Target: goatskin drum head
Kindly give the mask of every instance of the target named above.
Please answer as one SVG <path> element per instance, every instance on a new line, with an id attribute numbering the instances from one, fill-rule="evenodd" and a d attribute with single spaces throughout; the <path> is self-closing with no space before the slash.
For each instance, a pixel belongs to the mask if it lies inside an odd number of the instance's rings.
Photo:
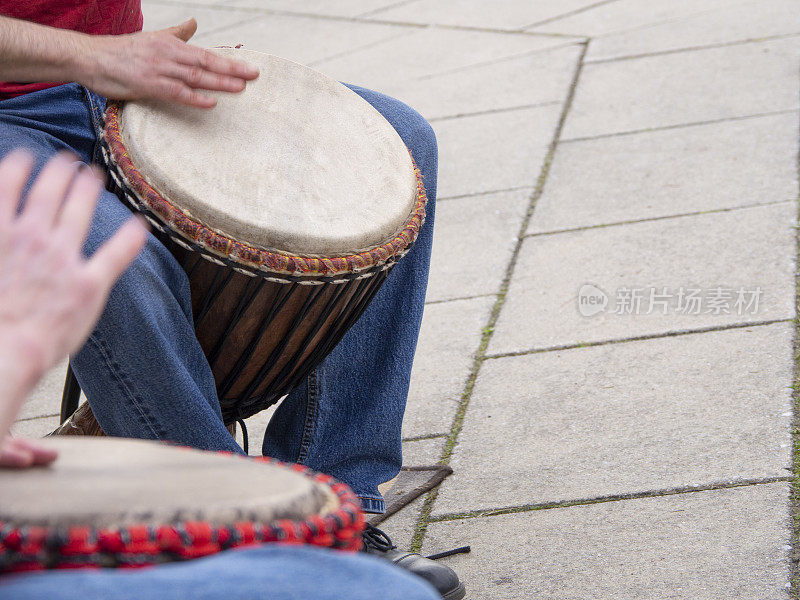
<path id="1" fill-rule="evenodd" d="M 244 49 L 220 48 L 215 53 L 250 63 L 261 71 L 241 94 L 206 92 L 217 97 L 217 105 L 209 110 L 156 101 L 126 102 L 120 114 L 120 134 L 132 164 L 158 193 L 190 217 L 231 238 L 253 246 L 283 253 L 326 257 L 352 254 L 382 245 L 403 230 L 415 208 L 419 191 L 415 169 L 407 148 L 391 125 L 369 104 L 344 85 L 312 69 L 278 57 Z"/>
<path id="2" fill-rule="evenodd" d="M 280 519 L 302 520 L 312 515 L 324 515 L 338 508 L 338 499 L 330 489 L 287 467 L 263 463 L 241 457 L 176 447 L 155 442 L 106 438 L 82 438 L 56 437 L 39 441 L 43 445 L 58 450 L 60 456 L 51 466 L 20 470 L 0 470 L 0 521 L 9 526 L 39 526 L 65 528 L 70 526 L 115 527 L 143 524 L 158 526 L 193 521 L 203 521 L 222 526 L 244 521 L 268 523 Z"/>

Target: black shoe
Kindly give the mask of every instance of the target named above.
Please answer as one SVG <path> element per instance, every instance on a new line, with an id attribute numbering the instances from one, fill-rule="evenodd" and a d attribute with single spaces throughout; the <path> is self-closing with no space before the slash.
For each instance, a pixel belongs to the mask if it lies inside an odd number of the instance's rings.
<path id="1" fill-rule="evenodd" d="M 364 547 L 362 551 L 385 559 L 402 568 L 424 579 L 434 587 L 441 595 L 444 600 L 462 600 L 465 595 L 465 587 L 456 574 L 451 568 L 433 561 L 416 553 L 399 551 L 385 532 L 371 525 L 367 524 L 363 534 Z"/>

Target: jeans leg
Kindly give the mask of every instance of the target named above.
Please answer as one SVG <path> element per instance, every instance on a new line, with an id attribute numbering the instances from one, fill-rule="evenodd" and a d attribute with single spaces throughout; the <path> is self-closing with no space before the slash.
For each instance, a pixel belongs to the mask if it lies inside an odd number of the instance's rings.
<path id="1" fill-rule="evenodd" d="M 209 366 L 194 335 L 187 277 L 171 255 L 152 235 L 145 248 L 113 289 L 103 316 L 85 346 L 72 358 L 76 375 L 90 402 L 99 422 L 109 435 L 164 439 L 205 449 L 241 451 L 222 424 L 214 383 Z M 37 158 L 37 170 L 58 150 L 69 150 L 85 163 L 91 162 L 96 153 L 96 121 L 100 99 L 90 95 L 77 84 L 68 84 L 0 102 L 0 156 L 18 146 L 28 147 Z M 132 214 L 114 194 L 102 193 L 87 242 L 86 252 L 90 254 Z"/>
<path id="2" fill-rule="evenodd" d="M 82 349 L 72 357 L 74 371 L 98 421 L 106 433 L 111 436 L 166 440 L 202 449 L 242 452 L 223 425 L 212 372 L 194 334 L 188 278 L 176 260 L 159 241 L 150 235 L 146 246 L 113 288 L 106 307 L 95 329 Z M 130 212 L 113 193 L 102 194 L 89 235 L 86 251 L 91 254 L 130 216 Z"/>
<path id="3" fill-rule="evenodd" d="M 401 430 L 413 359 L 424 306 L 432 242 L 437 176 L 437 151 L 435 137 L 429 124 L 417 113 L 397 100 L 376 92 L 350 86 L 382 114 L 397 131 L 410 150 L 422 173 L 429 200 L 426 221 L 412 250 L 397 264 L 364 314 L 320 366 L 279 405 L 268 426 L 262 448 L 264 454 L 288 461 L 303 463 L 316 470 L 330 474 L 350 485 L 361 498 L 366 512 L 383 512 L 386 508 L 376 486 L 395 477 L 402 464 Z"/>
<path id="4" fill-rule="evenodd" d="M 211 557 L 137 570 L 99 570 L 55 571 L 4 576 L 0 578 L 0 600 L 80 600 L 92 598 L 112 598 L 116 600 L 273 600 L 369 600 L 377 596 L 386 600 L 434 600 L 440 596 L 422 579 L 409 574 L 385 561 L 361 554 L 352 554 L 316 548 L 273 544 L 254 548 L 226 551 Z"/>

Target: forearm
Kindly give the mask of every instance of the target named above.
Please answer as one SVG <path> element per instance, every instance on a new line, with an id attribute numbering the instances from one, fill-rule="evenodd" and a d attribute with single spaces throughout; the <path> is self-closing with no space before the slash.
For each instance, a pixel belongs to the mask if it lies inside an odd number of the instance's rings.
<path id="1" fill-rule="evenodd" d="M 88 54 L 88 45 L 90 36 L 77 32 L 49 27 L 7 17 L 0 16 L 0 80 L 21 82 L 78 81 L 82 79 L 82 62 Z"/>

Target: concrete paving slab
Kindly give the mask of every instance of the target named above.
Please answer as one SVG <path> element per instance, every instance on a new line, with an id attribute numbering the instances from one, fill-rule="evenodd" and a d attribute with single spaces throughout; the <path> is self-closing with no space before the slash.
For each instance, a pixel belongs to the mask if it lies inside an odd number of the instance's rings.
<path id="1" fill-rule="evenodd" d="M 638 0 L 616 0 L 599 4 L 588 10 L 564 16 L 547 23 L 528 28 L 533 31 L 596 37 L 612 34 L 638 30 L 667 23 L 675 22 L 706 14 L 713 14 L 724 9 L 730 9 L 747 2 L 738 2 L 732 5 L 731 0 L 677 0 L 655 3 Z"/>
<path id="2" fill-rule="evenodd" d="M 549 105 L 535 108 L 524 109 L 445 120 L 433 123 L 439 146 L 439 173 L 438 192 L 440 198 L 461 195 L 495 191 L 534 185 L 538 177 L 556 128 L 561 111 L 559 106 Z"/>
<path id="3" fill-rule="evenodd" d="M 789 428 L 792 420 L 792 323 L 775 324 L 490 360 L 482 366 L 460 437 L 450 463 L 456 472 L 444 483 L 434 514 L 450 513 L 526 504 L 542 504 L 742 480 L 787 476 L 791 465 Z"/>
<path id="4" fill-rule="evenodd" d="M 17 421 L 11 428 L 11 434 L 17 437 L 36 438 L 40 438 L 45 436 L 54 430 L 59 426 L 59 419 L 56 415 L 55 417 L 41 417 Z"/>
<path id="5" fill-rule="evenodd" d="M 797 69 L 800 46 L 794 38 L 774 41 L 747 44 L 604 63 L 586 65 L 582 72 L 570 113 L 566 121 L 562 139 L 592 136 L 750 115 L 798 108 Z"/>
<path id="6" fill-rule="evenodd" d="M 792 0 L 770 0 L 766 6 L 763 2 L 751 2 L 741 5 L 728 6 L 711 11 L 635 30 L 603 36 L 593 39 L 586 57 L 587 61 L 614 59 L 627 56 L 727 43 L 800 33 L 800 6 Z"/>
<path id="7" fill-rule="evenodd" d="M 398 82 L 433 76 L 482 65 L 511 57 L 518 57 L 549 48 L 565 45 L 565 40 L 559 38 L 539 37 L 523 34 L 497 33 L 478 31 L 431 28 L 405 28 L 405 34 L 335 58 L 316 62 L 312 66 L 340 80 L 380 89 Z"/>
<path id="8" fill-rule="evenodd" d="M 230 4 L 232 0 L 189 0 L 181 3 L 183 4 L 188 5 L 223 7 Z M 171 4 L 175 4 L 175 0 L 147 0 L 147 2 L 154 4 L 163 4 L 167 5 Z"/>
<path id="9" fill-rule="evenodd" d="M 379 528 L 389 535 L 393 543 L 400 549 L 406 551 L 410 550 L 416 527 L 425 499 L 428 494 L 424 494 L 415 500 L 398 512 L 377 526 Z"/>
<path id="10" fill-rule="evenodd" d="M 489 354 L 512 352 L 711 327 L 794 317 L 794 265 L 796 205 L 792 202 L 766 206 L 527 238 L 523 244 L 507 297 L 488 349 Z"/>
<path id="11" fill-rule="evenodd" d="M 403 426 L 403 438 L 449 432 L 462 393 L 481 339 L 483 327 L 488 320 L 489 313 L 494 302 L 494 296 L 434 304 L 426 306 L 412 372 L 410 389 Z"/>
<path id="12" fill-rule="evenodd" d="M 206 34 L 251 19 L 252 15 L 241 11 L 199 6 L 168 4 L 163 4 L 145 0 L 142 4 L 144 19 L 143 30 L 148 31 L 157 30 L 173 26 L 181 23 L 189 18 L 194 17 L 198 24 L 198 34 Z"/>
<path id="13" fill-rule="evenodd" d="M 386 532 L 400 549 L 405 550 L 410 549 L 418 519 L 427 494 L 423 495 L 383 522 L 378 527 Z M 438 438 L 403 443 L 403 465 L 408 466 L 424 466 L 437 464 L 444 446 L 444 438 Z"/>
<path id="14" fill-rule="evenodd" d="M 562 144 L 556 152 L 543 193 L 538 201 L 528 232 L 535 233 L 681 214 L 793 199 L 797 194 L 797 174 L 796 165 L 798 112 L 785 114 Z"/>
<path id="15" fill-rule="evenodd" d="M 525 1 L 505 1 L 489 5 L 483 0 L 418 0 L 402 4 L 396 7 L 376 12 L 369 18 L 393 21 L 428 24 L 439 24 L 455 26 L 498 29 L 505 30 L 519 30 L 537 23 L 579 10 L 595 3 L 593 0 L 539 0 L 535 2 Z"/>
<path id="16" fill-rule="evenodd" d="M 498 293 L 506 271 L 506 266 L 516 244 L 519 230 L 527 209 L 532 189 L 525 189 L 443 201 L 437 204 L 434 237 L 434 244 L 427 296 L 427 301 L 435 301 Z"/>
<path id="17" fill-rule="evenodd" d="M 439 75 L 389 83 L 380 89 L 414 107 L 428 119 L 468 115 L 481 112 L 502 110 L 549 103 L 561 105 L 565 101 L 581 50 L 581 45 L 572 44 L 561 48 L 532 53 L 522 57 L 516 57 Z"/>
<path id="18" fill-rule="evenodd" d="M 64 360 L 46 374 L 36 387 L 22 408 L 18 417 L 24 419 L 49 415 L 60 414 L 61 401 L 67 366 L 67 360 Z"/>
<path id="19" fill-rule="evenodd" d="M 791 530 L 787 510 L 790 489 L 786 483 L 771 484 L 605 503 L 430 524 L 423 548 L 428 554 L 471 543 L 472 553 L 444 559 L 465 580 L 470 600 L 593 600 L 599 599 L 630 600 L 717 600 L 730 597 L 741 600 L 788 599 L 789 572 L 788 547 Z"/>
<path id="20" fill-rule="evenodd" d="M 254 12 L 249 22 L 232 26 L 205 34 L 200 34 L 193 38 L 193 42 L 206 47 L 243 44 L 245 48 L 273 54 L 304 64 L 323 59 L 343 52 L 357 49 L 405 32 L 405 28 L 386 25 L 279 15 L 260 15 Z"/>
<path id="21" fill-rule="evenodd" d="M 303 14 L 324 15 L 347 17 L 355 17 L 370 13 L 397 4 L 397 0 L 337 0 L 333 3 L 329 0 L 304 0 L 300 3 L 295 0 L 228 0 L 229 4 L 260 9 L 295 12 Z"/>

